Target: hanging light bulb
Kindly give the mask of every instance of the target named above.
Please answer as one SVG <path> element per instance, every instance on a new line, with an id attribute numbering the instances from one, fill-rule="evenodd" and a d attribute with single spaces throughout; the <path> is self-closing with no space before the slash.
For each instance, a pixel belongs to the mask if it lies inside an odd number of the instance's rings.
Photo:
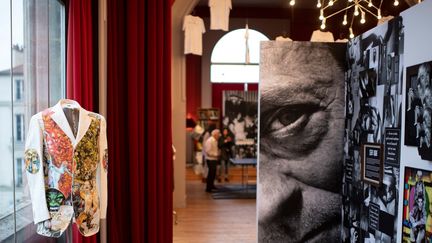
<path id="1" fill-rule="evenodd" d="M 323 29 L 327 28 L 326 27 L 325 22 L 326 24 L 326 19 L 325 17 L 322 21 L 320 28 Z"/>
<path id="2" fill-rule="evenodd" d="M 357 16 L 359 15 L 358 7 L 357 3 L 354 7 L 354 15 Z"/>
<path id="3" fill-rule="evenodd" d="M 377 19 L 381 19 L 382 18 L 381 13 L 381 9 L 378 9 Z"/>
<path id="4" fill-rule="evenodd" d="M 353 2 L 353 0 L 348 0 L 348 2 Z"/>
<path id="5" fill-rule="evenodd" d="M 373 3 L 372 5 L 372 0 L 369 0 L 368 7 L 372 7 Z"/>
<path id="6" fill-rule="evenodd" d="M 322 20 L 324 19 L 324 15 L 323 11 L 325 10 L 321 9 L 320 10 L 320 14 L 319 19 Z"/>
<path id="7" fill-rule="evenodd" d="M 334 2 L 333 0 L 330 0 L 328 4 L 329 6 L 333 6 Z"/>
<path id="8" fill-rule="evenodd" d="M 345 25 L 347 25 L 347 16 L 345 13 L 342 24 Z"/>
<path id="9" fill-rule="evenodd" d="M 363 10 L 361 13 L 361 18 L 360 23 L 363 24 L 366 22 L 365 19 L 365 13 Z"/>
<path id="10" fill-rule="evenodd" d="M 289 2 L 290 6 L 294 6 L 295 4 L 295 0 L 292 0 Z"/>
<path id="11" fill-rule="evenodd" d="M 349 29 L 350 34 L 349 35 L 349 36 L 351 39 L 354 38 L 354 34 L 351 26 Z"/>
<path id="12" fill-rule="evenodd" d="M 317 8 L 319 8 L 323 5 L 321 5 L 321 0 L 317 0 L 317 6 L 316 4 Z"/>
<path id="13" fill-rule="evenodd" d="M 398 6 L 399 5 L 399 1 L 397 0 L 394 1 L 394 6 Z"/>

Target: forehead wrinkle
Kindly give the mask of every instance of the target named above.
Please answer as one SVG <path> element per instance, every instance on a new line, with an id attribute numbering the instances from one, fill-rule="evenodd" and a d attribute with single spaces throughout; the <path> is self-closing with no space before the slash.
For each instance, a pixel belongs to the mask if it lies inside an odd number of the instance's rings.
<path id="1" fill-rule="evenodd" d="M 297 103 L 300 101 L 314 101 L 319 102 L 323 95 L 320 93 L 321 88 L 317 89 L 313 84 L 309 83 L 286 82 L 285 82 L 278 85 L 266 86 L 262 88 L 262 96 L 261 98 L 264 102 L 281 104 L 284 103 Z"/>
<path id="2" fill-rule="evenodd" d="M 322 43 L 307 43 L 299 42 L 287 43 L 268 42 L 262 43 L 261 64 L 261 87 L 263 94 L 268 92 L 275 93 L 274 89 L 285 89 L 294 92 L 300 92 L 309 91 L 311 87 L 315 87 L 326 88 L 334 86 L 335 80 L 341 78 L 334 76 L 341 71 L 338 63 L 333 56 L 326 44 Z"/>

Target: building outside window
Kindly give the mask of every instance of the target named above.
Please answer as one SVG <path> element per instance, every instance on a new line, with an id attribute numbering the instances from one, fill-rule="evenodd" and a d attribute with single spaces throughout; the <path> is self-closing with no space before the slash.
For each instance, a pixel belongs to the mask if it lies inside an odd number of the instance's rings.
<path id="1" fill-rule="evenodd" d="M 17 158 L 16 161 L 16 166 L 15 164 L 16 171 L 15 186 L 18 187 L 22 187 L 23 185 L 23 166 L 24 162 L 23 158 Z"/>
<path id="2" fill-rule="evenodd" d="M 38 238 L 33 221 L 31 203 L 26 178 L 24 158 L 24 147 L 28 126 L 31 116 L 57 103 L 59 99 L 65 97 L 65 85 L 66 15 L 64 3 L 60 0 L 0 0 L 0 119 L 0 218 L 0 242 L 44 242 L 43 238 Z"/>
<path id="3" fill-rule="evenodd" d="M 22 98 L 23 94 L 24 86 L 23 87 L 24 83 L 24 80 L 22 79 L 15 79 L 15 100 L 17 101 L 21 101 L 23 97 Z"/>
<path id="4" fill-rule="evenodd" d="M 23 142 L 24 140 L 24 115 L 22 114 L 18 114 L 14 116 L 16 117 L 15 121 L 15 138 L 17 142 Z"/>

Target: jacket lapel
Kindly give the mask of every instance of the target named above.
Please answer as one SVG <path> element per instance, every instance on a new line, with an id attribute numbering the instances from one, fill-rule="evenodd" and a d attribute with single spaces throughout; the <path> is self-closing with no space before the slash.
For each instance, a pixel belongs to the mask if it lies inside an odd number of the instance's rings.
<path id="1" fill-rule="evenodd" d="M 69 138 L 72 144 L 75 144 L 75 140 L 76 140 L 73 134 L 69 124 L 64 113 L 62 108 L 61 101 L 60 101 L 52 108 L 53 113 L 51 116 L 51 117 L 57 124 L 62 130 Z"/>
<path id="2" fill-rule="evenodd" d="M 91 119 L 92 120 L 88 114 L 90 113 L 86 110 L 82 108 L 80 108 L 79 126 L 78 129 L 77 136 L 74 145 L 74 147 L 79 143 L 86 133 L 91 123 Z"/>

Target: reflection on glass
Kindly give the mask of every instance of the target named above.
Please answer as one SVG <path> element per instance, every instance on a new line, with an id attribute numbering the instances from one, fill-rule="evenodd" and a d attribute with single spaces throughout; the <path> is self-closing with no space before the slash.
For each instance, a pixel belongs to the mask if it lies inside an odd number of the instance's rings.
<path id="1" fill-rule="evenodd" d="M 13 241 L 14 225 L 14 193 L 13 166 L 12 125 L 12 119 L 11 86 L 11 47 L 10 42 L 11 38 L 10 3 L 9 1 L 0 1 L 0 75 L 0 135 L 0 155 L 0 212 L 0 241 L 5 240 L 11 236 Z"/>
<path id="2" fill-rule="evenodd" d="M 37 236 L 33 222 L 31 203 L 26 180 L 24 155 L 24 146 L 29 123 L 31 116 L 64 97 L 65 81 L 65 14 L 64 5 L 58 0 L 9 0 L 0 2 L 0 119 L 0 209 L 0 242 L 26 242 L 38 240 L 38 242 L 54 242 L 55 240 Z"/>

